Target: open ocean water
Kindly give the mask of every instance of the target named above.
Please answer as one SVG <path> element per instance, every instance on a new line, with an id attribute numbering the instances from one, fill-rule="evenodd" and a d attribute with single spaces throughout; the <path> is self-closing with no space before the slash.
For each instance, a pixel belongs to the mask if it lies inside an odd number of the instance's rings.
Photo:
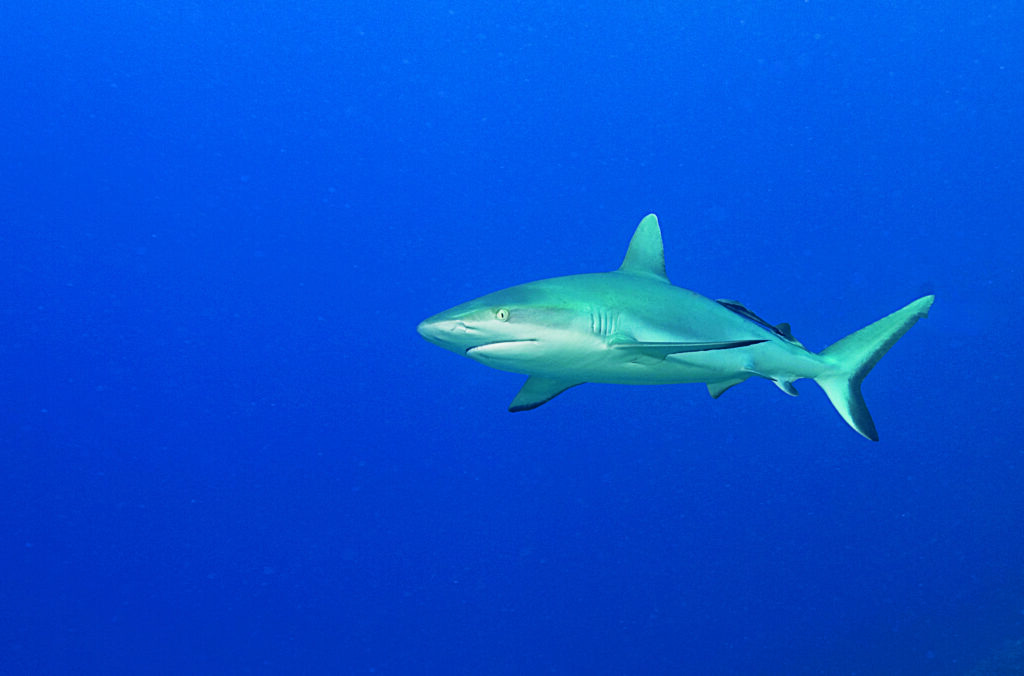
<path id="1" fill-rule="evenodd" d="M 583 3 L 539 1 L 154 2 L 41 0 L 0 5 L 0 674 L 410 674 L 979 675 L 1024 673 L 1024 399 L 1021 394 L 1024 296 L 1024 6 L 1019 2 L 650 1 Z M 936 305 L 875 368 L 863 388 L 882 440 L 871 444 L 846 426 L 812 382 L 794 399 L 756 378 L 711 401 L 704 386 L 579 386 L 528 414 L 505 411 L 523 380 L 438 349 L 415 333 L 422 318 L 487 292 L 543 277 L 615 269 L 641 216 L 660 215 L 670 279 L 711 298 L 736 298 L 817 350 L 924 294 L 935 293 Z"/>

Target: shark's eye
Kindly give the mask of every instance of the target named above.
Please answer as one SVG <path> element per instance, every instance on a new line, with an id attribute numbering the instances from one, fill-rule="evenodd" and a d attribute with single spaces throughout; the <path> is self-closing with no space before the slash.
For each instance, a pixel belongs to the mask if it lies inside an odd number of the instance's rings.
<path id="1" fill-rule="evenodd" d="M 496 318 L 503 322 L 507 322 L 510 317 L 510 313 L 508 309 L 505 308 L 501 308 L 496 311 Z"/>

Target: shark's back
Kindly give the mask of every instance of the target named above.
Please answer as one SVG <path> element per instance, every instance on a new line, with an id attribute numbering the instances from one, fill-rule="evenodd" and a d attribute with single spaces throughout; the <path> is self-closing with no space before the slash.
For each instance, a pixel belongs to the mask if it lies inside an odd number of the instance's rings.
<path id="1" fill-rule="evenodd" d="M 552 278 L 525 285 L 524 293 L 541 292 L 556 302 L 575 305 L 578 311 L 604 315 L 614 318 L 614 323 L 636 340 L 664 341 L 673 340 L 693 340 L 697 341 L 763 339 L 769 337 L 765 328 L 699 293 L 650 277 L 618 271 L 603 273 L 591 273 Z"/>

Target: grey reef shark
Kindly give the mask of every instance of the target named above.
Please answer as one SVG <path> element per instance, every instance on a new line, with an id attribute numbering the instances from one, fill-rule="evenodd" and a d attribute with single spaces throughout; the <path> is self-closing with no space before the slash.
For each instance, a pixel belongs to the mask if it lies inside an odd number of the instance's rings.
<path id="1" fill-rule="evenodd" d="M 797 395 L 793 382 L 808 377 L 822 388 L 841 417 L 862 436 L 877 442 L 878 435 L 861 393 L 861 382 L 882 357 L 930 309 L 935 296 L 925 296 L 816 353 L 808 350 L 793 336 L 788 324 L 771 325 L 736 300 L 713 300 L 670 283 L 666 274 L 661 230 L 656 216 L 650 213 L 638 225 L 621 266 L 616 271 L 556 277 L 510 287 L 467 302 L 422 321 L 417 330 L 427 341 L 497 369 L 529 376 L 508 409 L 513 412 L 535 409 L 571 387 L 584 383 L 641 384 L 705 383 L 713 398 L 755 375 L 772 381 L 786 394 Z"/>

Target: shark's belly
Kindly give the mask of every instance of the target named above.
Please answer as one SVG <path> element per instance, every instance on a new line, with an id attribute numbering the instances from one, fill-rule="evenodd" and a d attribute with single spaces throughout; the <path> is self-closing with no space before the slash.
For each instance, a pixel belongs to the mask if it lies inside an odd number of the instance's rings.
<path id="1" fill-rule="evenodd" d="M 718 355 L 712 356 L 691 354 L 686 356 L 671 355 L 664 359 L 654 359 L 625 362 L 612 360 L 598 368 L 591 368 L 583 381 L 614 384 L 671 384 L 715 382 L 732 378 L 741 373 L 747 372 L 751 363 L 748 355 Z"/>
<path id="2" fill-rule="evenodd" d="M 527 365 L 521 362 L 515 366 L 504 366 L 489 360 L 489 365 L 507 370 L 566 381 L 618 384 L 673 384 L 707 382 L 716 382 L 732 378 L 741 373 L 749 373 L 753 363 L 751 350 L 747 348 L 672 355 L 667 357 L 627 356 L 612 348 L 603 348 L 587 354 L 565 355 L 558 359 L 548 355 Z"/>
<path id="3" fill-rule="evenodd" d="M 547 376 L 586 382 L 635 385 L 644 384 L 714 383 L 755 375 L 776 379 L 789 380 L 816 376 L 822 368 L 820 358 L 816 355 L 800 348 L 777 341 L 770 341 L 761 344 L 737 348 L 671 355 L 665 358 L 646 357 L 623 359 L 613 350 L 602 351 L 602 355 L 586 360 L 580 360 L 573 366 L 563 362 Z"/>

